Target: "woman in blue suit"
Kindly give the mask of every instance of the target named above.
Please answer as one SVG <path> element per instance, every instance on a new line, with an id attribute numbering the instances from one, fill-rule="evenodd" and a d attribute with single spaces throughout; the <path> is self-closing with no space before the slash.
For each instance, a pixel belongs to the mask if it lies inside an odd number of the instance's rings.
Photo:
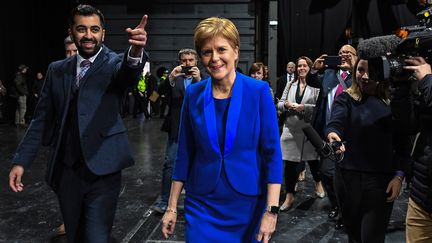
<path id="1" fill-rule="evenodd" d="M 185 202 L 186 242 L 268 242 L 275 229 L 277 218 L 280 188 L 282 180 L 282 164 L 276 112 L 267 83 L 250 78 L 235 71 L 239 56 L 239 34 L 234 24 L 228 19 L 212 17 L 199 22 L 195 30 L 195 47 L 204 65 L 211 77 L 188 87 L 182 109 L 179 139 L 179 148 L 173 174 L 173 179 L 168 207 L 163 218 L 162 232 L 166 238 L 173 233 L 176 221 L 178 200 L 184 185 L 186 193 Z"/>

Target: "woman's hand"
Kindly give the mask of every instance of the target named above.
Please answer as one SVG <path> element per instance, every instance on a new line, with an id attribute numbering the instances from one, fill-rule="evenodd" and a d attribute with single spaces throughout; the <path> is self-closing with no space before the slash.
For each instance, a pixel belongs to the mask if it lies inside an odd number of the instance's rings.
<path id="1" fill-rule="evenodd" d="M 268 243 L 270 239 L 272 234 L 274 233 L 276 229 L 277 215 L 270 213 L 266 211 L 263 215 L 263 216 L 261 220 L 259 231 L 256 237 L 257 240 L 264 243 Z"/>
<path id="2" fill-rule="evenodd" d="M 177 211 L 173 209 L 169 208 L 168 207 L 162 219 L 162 233 L 166 240 L 167 239 L 174 233 L 176 223 L 177 215 Z"/>
<path id="3" fill-rule="evenodd" d="M 394 177 L 389 183 L 387 187 L 386 192 L 388 194 L 390 194 L 390 196 L 386 198 L 387 203 L 388 202 L 392 202 L 399 196 L 402 184 L 402 178 L 399 176 L 394 176 Z"/>
<path id="4" fill-rule="evenodd" d="M 341 140 L 338 134 L 334 132 L 330 132 L 327 136 L 327 138 L 330 143 L 333 142 L 338 141 L 340 142 Z M 343 143 L 336 152 L 338 154 L 345 152 L 345 147 Z"/>
<path id="5" fill-rule="evenodd" d="M 293 103 L 293 105 L 292 109 L 295 111 L 300 113 L 303 112 L 305 107 L 304 104 L 301 104 Z"/>

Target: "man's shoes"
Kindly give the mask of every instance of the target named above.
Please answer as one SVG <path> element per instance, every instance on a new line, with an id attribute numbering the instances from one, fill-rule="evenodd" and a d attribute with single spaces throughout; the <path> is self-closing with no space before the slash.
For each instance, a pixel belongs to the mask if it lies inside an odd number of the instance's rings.
<path id="1" fill-rule="evenodd" d="M 331 209 L 330 210 L 328 214 L 328 218 L 330 219 L 334 219 L 339 215 L 339 211 L 337 206 L 336 206 Z"/>
<path id="2" fill-rule="evenodd" d="M 335 225 L 335 229 L 338 230 L 344 230 L 344 225 L 342 221 L 342 218 L 339 218 L 336 223 Z"/>

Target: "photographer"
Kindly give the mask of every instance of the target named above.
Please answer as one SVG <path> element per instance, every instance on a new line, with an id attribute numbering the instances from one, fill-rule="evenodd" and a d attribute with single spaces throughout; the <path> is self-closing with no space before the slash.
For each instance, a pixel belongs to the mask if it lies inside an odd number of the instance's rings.
<path id="1" fill-rule="evenodd" d="M 384 242 L 386 230 L 391 214 L 394 200 L 399 195 L 404 175 L 403 171 L 409 161 L 404 145 L 409 143 L 404 133 L 400 133 L 395 124 L 390 103 L 389 87 L 390 83 L 383 80 L 371 79 L 370 70 L 376 67 L 369 66 L 368 60 L 375 57 L 378 53 L 370 52 L 366 41 L 360 43 L 357 50 L 359 58 L 355 65 L 352 86 L 334 100 L 330 121 L 325 129 L 329 142 L 338 141 L 346 141 L 340 148 L 339 152 L 344 152 L 344 156 L 339 163 L 339 170 L 336 174 L 336 187 L 344 189 L 338 197 L 342 202 L 343 222 L 350 242 Z"/>
<path id="2" fill-rule="evenodd" d="M 431 66 L 421 57 L 414 57 L 405 60 L 408 66 L 405 66 L 404 69 L 413 71 L 413 75 L 418 81 L 418 95 L 412 108 L 406 115 L 407 119 L 410 123 L 405 126 L 419 133 L 413 154 L 414 162 L 412 170 L 413 172 L 413 177 L 406 219 L 406 239 L 408 243 L 413 242 L 432 242 L 432 153 L 431 149 L 432 143 L 432 83 Z M 408 99 L 405 101 L 410 101 L 413 99 Z"/>
<path id="3" fill-rule="evenodd" d="M 153 208 L 157 213 L 164 213 L 167 207 L 171 186 L 171 180 L 174 162 L 176 158 L 178 147 L 178 139 L 181 113 L 181 109 L 186 91 L 187 87 L 198 82 L 207 77 L 206 73 L 201 71 L 198 67 L 198 53 L 193 49 L 185 48 L 178 51 L 178 59 L 179 65 L 174 68 L 169 75 L 166 82 L 159 88 L 166 90 L 165 94 L 167 98 L 167 103 L 169 107 L 169 111 L 164 120 L 161 130 L 168 133 L 168 137 L 165 152 L 165 157 L 162 174 L 161 197 L 160 199 Z"/>
<path id="4" fill-rule="evenodd" d="M 337 66 L 329 66 L 327 60 L 328 55 L 324 54 L 315 60 L 311 70 L 306 79 L 307 85 L 315 88 L 319 88 L 320 92 L 317 100 L 313 118 L 311 122 L 314 128 L 320 135 L 323 139 L 327 139 L 324 133 L 324 127 L 328 124 L 333 104 L 334 98 L 339 95 L 342 91 L 351 86 L 352 80 L 352 71 L 357 59 L 357 53 L 355 48 L 350 45 L 343 45 L 338 52 L 341 64 Z M 329 219 L 337 220 L 336 229 L 340 229 L 343 228 L 339 207 L 339 203 L 336 197 L 336 191 L 339 189 L 334 187 L 335 162 L 327 158 L 320 157 L 320 169 L 322 182 L 327 193 L 331 206 L 331 208 L 328 214 Z"/>

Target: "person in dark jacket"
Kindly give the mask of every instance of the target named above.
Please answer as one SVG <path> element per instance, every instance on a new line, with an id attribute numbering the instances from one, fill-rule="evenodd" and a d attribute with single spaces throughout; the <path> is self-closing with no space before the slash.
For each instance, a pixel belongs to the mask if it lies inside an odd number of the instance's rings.
<path id="1" fill-rule="evenodd" d="M 366 57 L 362 57 L 359 50 L 359 59 L 356 63 L 352 86 L 336 98 L 333 104 L 330 120 L 325 129 L 329 142 L 344 141 L 340 148 L 339 152 L 344 152 L 344 156 L 338 163 L 336 177 L 336 187 L 344 189 L 338 192 L 338 199 L 341 200 L 344 226 L 350 242 L 367 242 L 384 243 L 386 230 L 391 214 L 394 200 L 399 196 L 406 166 L 409 162 L 409 153 L 403 149 L 405 144 L 408 144 L 408 137 L 401 134 L 395 125 L 389 98 L 389 83 L 382 80 L 372 80 L 369 75 L 370 66 Z"/>
<path id="2" fill-rule="evenodd" d="M 176 158 L 178 147 L 178 140 L 180 121 L 181 109 L 186 90 L 189 85 L 198 82 L 207 77 L 197 66 L 198 62 L 198 55 L 196 51 L 192 49 L 186 48 L 180 50 L 178 54 L 179 62 L 180 64 L 172 70 L 168 77 L 169 82 L 165 82 L 161 89 L 168 91 L 167 95 L 169 110 L 162 126 L 161 130 L 168 133 L 168 137 L 165 154 L 165 159 L 162 176 L 162 189 L 160 201 L 155 205 L 154 210 L 160 213 L 164 213 L 167 207 L 171 186 L 171 180 L 174 162 Z M 190 72 L 184 73 L 182 67 L 192 67 Z"/>
<path id="3" fill-rule="evenodd" d="M 306 81 L 309 86 L 320 89 L 318 100 L 317 100 L 313 117 L 311 124 L 314 128 L 321 136 L 324 141 L 326 137 L 323 130 L 329 121 L 334 99 L 341 91 L 350 87 L 352 82 L 352 71 L 357 59 L 357 53 L 355 48 L 350 45 L 343 45 L 340 49 L 338 54 L 341 58 L 341 64 L 337 67 L 329 68 L 325 64 L 326 53 L 316 59 Z M 328 196 L 331 206 L 331 208 L 328 214 L 329 219 L 337 219 L 336 228 L 339 229 L 343 227 L 339 208 L 340 204 L 336 197 L 336 192 L 337 188 L 334 187 L 334 183 L 335 163 L 327 158 L 320 157 L 320 169 L 322 182 Z"/>
<path id="4" fill-rule="evenodd" d="M 14 89 L 16 93 L 15 96 L 17 99 L 17 106 L 15 114 L 15 125 L 18 127 L 24 128 L 28 126 L 25 120 L 25 116 L 27 108 L 27 96 L 29 92 L 28 90 L 27 77 L 26 77 L 29 67 L 23 64 L 22 64 L 18 66 L 18 71 L 16 74 L 14 81 Z"/>
<path id="5" fill-rule="evenodd" d="M 116 53 L 103 44 L 105 36 L 105 18 L 101 11 L 92 6 L 81 4 L 71 10 L 68 30 L 78 49 L 78 54 L 50 64 L 46 73 L 45 83 L 34 116 L 26 133 L 19 145 L 12 161 L 12 167 L 9 174 L 9 186 L 13 192 L 22 192 L 25 188 L 22 180 L 25 171 L 35 159 L 40 145 L 50 146 L 52 152 L 47 163 L 46 179 L 49 185 L 55 191 L 58 198 L 67 233 L 68 242 L 80 242 L 107 243 L 109 240 L 121 187 L 121 170 L 134 164 L 132 152 L 128 142 L 127 131 L 118 111 L 118 103 L 121 95 L 127 87 L 135 85 L 147 59 L 144 49 L 147 41 L 147 35 L 144 29 L 147 23 L 148 16 L 144 15 L 139 24 L 133 29 L 129 28 L 125 30 L 130 47 L 122 54 Z"/>
<path id="6" fill-rule="evenodd" d="M 430 64 L 426 63 L 424 58 L 420 57 L 414 57 L 406 60 L 407 65 L 405 69 L 413 71 L 413 74 L 418 81 L 418 96 L 414 102 L 408 102 L 414 99 L 403 99 L 400 104 L 404 107 L 398 108 L 409 123 L 402 127 L 411 128 L 411 133 L 418 133 L 413 156 L 414 161 L 412 171 L 412 182 L 406 220 L 406 239 L 408 243 L 421 242 L 432 242 L 432 146 L 432 77 Z M 415 106 L 407 106 L 407 103 L 415 104 Z"/>

